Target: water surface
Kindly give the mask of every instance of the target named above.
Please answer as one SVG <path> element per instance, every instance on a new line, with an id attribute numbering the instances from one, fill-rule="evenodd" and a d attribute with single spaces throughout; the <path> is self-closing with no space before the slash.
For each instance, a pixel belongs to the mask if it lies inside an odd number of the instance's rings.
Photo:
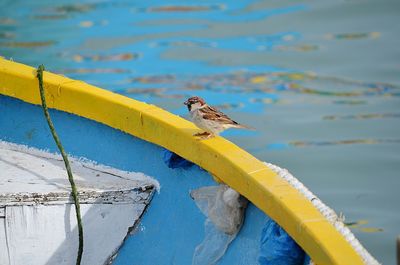
<path id="1" fill-rule="evenodd" d="M 199 95 L 238 121 L 256 127 L 257 131 L 228 131 L 223 135 L 261 159 L 285 167 L 338 212 L 342 212 L 355 234 L 372 254 L 385 264 L 395 264 L 395 237 L 400 234 L 400 152 L 400 2 L 387 0 L 313 1 L 187 1 L 183 3 L 162 1 L 4 1 L 0 2 L 0 56 L 35 66 L 44 63 L 49 70 L 102 87 L 133 98 L 155 104 L 181 116 L 188 117 L 182 103 L 188 96 Z"/>

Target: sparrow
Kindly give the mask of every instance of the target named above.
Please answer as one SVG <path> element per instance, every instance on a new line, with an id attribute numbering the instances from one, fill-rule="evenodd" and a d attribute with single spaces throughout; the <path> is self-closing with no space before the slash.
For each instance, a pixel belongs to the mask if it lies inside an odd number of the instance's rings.
<path id="1" fill-rule="evenodd" d="M 186 101 L 184 103 L 187 107 L 190 114 L 192 120 L 196 126 L 205 131 L 205 132 L 196 134 L 193 136 L 203 136 L 202 139 L 205 139 L 214 137 L 223 131 L 230 128 L 234 128 L 253 129 L 253 128 L 240 124 L 233 120 L 225 114 L 214 108 L 210 106 L 200 97 L 195 96 L 191 97 Z"/>

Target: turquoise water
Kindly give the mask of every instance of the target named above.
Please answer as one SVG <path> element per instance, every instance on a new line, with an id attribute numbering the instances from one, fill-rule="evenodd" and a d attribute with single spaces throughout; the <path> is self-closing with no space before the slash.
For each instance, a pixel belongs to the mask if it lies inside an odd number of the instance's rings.
<path id="1" fill-rule="evenodd" d="M 0 1 L 0 56 L 35 66 L 44 63 L 49 70 L 105 88 L 127 96 L 155 104 L 181 116 L 188 117 L 182 102 L 191 95 L 199 95 L 238 121 L 256 127 L 256 131 L 233 130 L 222 134 L 260 159 L 286 167 L 337 212 L 342 212 L 355 234 L 370 252 L 385 264 L 395 264 L 395 237 L 400 234 L 400 122 L 400 1 L 377 1 L 188 1 L 184 3 L 156 1 L 70 1 L 4 1 Z"/>

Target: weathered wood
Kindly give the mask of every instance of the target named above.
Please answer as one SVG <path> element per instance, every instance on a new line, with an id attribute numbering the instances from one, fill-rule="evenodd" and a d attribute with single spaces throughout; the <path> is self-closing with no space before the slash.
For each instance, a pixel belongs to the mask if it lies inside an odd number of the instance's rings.
<path id="1" fill-rule="evenodd" d="M 6 252 L 0 253 L 0 257 L 6 256 L 0 259 L 2 265 L 10 265 L 27 264 L 34 265 L 51 264 L 66 265 L 75 264 L 76 254 L 78 243 L 75 239 L 78 235 L 74 206 L 70 204 L 60 205 L 10 206 L 6 207 L 5 239 L 7 239 Z M 85 249 L 82 264 L 104 264 L 118 249 L 130 228 L 135 225 L 146 206 L 145 204 L 95 204 L 82 204 L 81 207 L 83 224 L 85 228 L 84 238 L 85 242 Z M 6 258 L 10 255 L 10 263 Z M 0 235 L 0 249 L 2 244 Z"/>
<path id="2" fill-rule="evenodd" d="M 5 220 L 4 216 L 2 217 L 0 217 L 0 264 L 4 264 L 6 265 L 10 264 L 9 261 L 9 257 L 7 245 L 6 236 L 6 231 Z M 4 208 L 0 208 L 1 209 L 3 209 L 3 215 L 4 213 Z"/>
<path id="3" fill-rule="evenodd" d="M 78 235 L 77 222 L 69 185 L 63 163 L 60 156 L 38 150 L 0 141 L 0 265 L 29 264 L 33 265 L 46 264 L 74 264 L 78 243 L 75 239 Z M 159 185 L 157 181 L 141 173 L 127 172 L 77 159 L 71 157 L 70 162 L 79 191 L 82 215 L 82 221 L 85 228 L 85 248 L 82 259 L 83 264 L 105 264 L 117 251 L 129 231 L 136 225 L 150 201 L 155 190 Z"/>
<path id="4" fill-rule="evenodd" d="M 142 187 L 129 190 L 107 191 L 102 192 L 96 191 L 83 191 L 78 193 L 80 200 L 80 204 L 120 204 L 143 203 L 147 203 L 153 190 L 153 186 L 148 186 L 146 187 Z M 0 205 L 4 206 L 23 205 L 35 205 L 40 204 L 45 205 L 74 204 L 73 199 L 69 192 L 52 192 L 48 193 L 23 193 L 5 194 L 7 195 L 0 194 Z M 2 213 L 0 207 L 0 218 Z"/>
<path id="5" fill-rule="evenodd" d="M 6 205 L 58 204 L 73 203 L 70 194 L 70 187 L 66 174 L 63 163 L 60 156 L 34 149 L 29 149 L 22 146 L 6 143 L 0 141 L 0 207 Z M 79 196 L 83 203 L 127 203 L 140 202 L 147 199 L 153 188 L 158 186 L 157 182 L 141 173 L 122 171 L 108 167 L 94 164 L 88 161 L 82 161 L 71 157 L 71 166 L 75 176 L 77 186 L 79 187 Z"/>

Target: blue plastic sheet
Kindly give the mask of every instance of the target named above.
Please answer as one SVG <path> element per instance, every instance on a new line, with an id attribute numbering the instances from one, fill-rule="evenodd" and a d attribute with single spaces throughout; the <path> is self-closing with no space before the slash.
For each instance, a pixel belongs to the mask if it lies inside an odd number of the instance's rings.
<path id="1" fill-rule="evenodd" d="M 277 224 L 270 218 L 262 231 L 261 240 L 261 246 L 259 260 L 259 265 L 303 265 L 305 261 L 305 253 L 297 243 Z"/>
<path id="2" fill-rule="evenodd" d="M 166 164 L 169 168 L 188 168 L 194 165 L 193 163 L 168 150 L 166 148 L 164 151 L 163 159 Z"/>

